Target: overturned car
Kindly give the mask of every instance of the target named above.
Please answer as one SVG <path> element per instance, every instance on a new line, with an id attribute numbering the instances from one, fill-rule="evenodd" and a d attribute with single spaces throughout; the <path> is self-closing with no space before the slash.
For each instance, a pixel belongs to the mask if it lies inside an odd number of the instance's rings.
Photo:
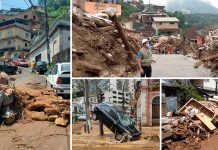
<path id="1" fill-rule="evenodd" d="M 112 104 L 103 102 L 96 105 L 96 106 L 94 109 L 93 115 L 92 117 L 94 121 L 98 120 L 102 123 L 115 134 L 115 139 L 122 142 L 129 140 L 136 140 L 140 138 L 141 134 L 141 132 L 135 127 L 134 123 L 126 113 L 120 108 Z"/>

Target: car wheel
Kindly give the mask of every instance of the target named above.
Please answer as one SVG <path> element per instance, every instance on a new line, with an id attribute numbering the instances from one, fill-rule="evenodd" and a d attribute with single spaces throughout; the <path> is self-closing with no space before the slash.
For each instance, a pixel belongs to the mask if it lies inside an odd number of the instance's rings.
<path id="1" fill-rule="evenodd" d="M 118 142 L 119 141 L 123 138 L 123 135 L 119 133 L 116 133 L 115 138 Z"/>
<path id="2" fill-rule="evenodd" d="M 92 117 L 92 118 L 94 121 L 98 120 L 97 114 L 95 112 Z"/>

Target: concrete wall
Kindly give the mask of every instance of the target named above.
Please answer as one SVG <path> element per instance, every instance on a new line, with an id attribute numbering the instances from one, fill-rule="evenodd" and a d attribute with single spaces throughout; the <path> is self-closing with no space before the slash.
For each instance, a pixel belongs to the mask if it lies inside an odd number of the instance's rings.
<path id="1" fill-rule="evenodd" d="M 174 22 L 174 24 L 170 24 L 170 22 L 160 22 L 162 23 L 158 22 L 153 22 L 152 27 L 155 29 L 178 29 L 178 22 Z"/>
<path id="2" fill-rule="evenodd" d="M 70 38 L 70 34 L 69 30 L 65 29 L 58 28 L 55 32 L 50 38 L 49 44 L 50 50 L 50 58 L 51 62 L 53 61 L 52 58 L 61 51 L 65 50 L 70 47 L 70 41 L 69 36 Z M 30 54 L 30 60 L 35 60 L 35 57 L 40 54 L 41 54 L 42 58 L 42 62 L 43 61 L 49 62 L 47 60 L 47 50 L 46 43 L 45 41 L 42 45 L 37 48 L 38 49 L 33 48 L 34 50 L 35 51 Z"/>

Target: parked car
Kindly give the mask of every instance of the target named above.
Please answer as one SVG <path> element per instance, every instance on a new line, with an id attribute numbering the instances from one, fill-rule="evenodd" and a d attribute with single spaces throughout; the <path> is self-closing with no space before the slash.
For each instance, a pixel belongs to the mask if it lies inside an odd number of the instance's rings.
<path id="1" fill-rule="evenodd" d="M 52 88 L 53 88 L 57 95 L 70 95 L 70 63 L 56 63 L 54 67 L 50 73 L 47 77 L 46 81 L 48 86 Z"/>
<path id="2" fill-rule="evenodd" d="M 10 63 L 6 61 L 2 61 L 1 63 L 0 61 L 0 71 L 2 71 L 8 74 L 16 74 L 18 70 L 18 67 L 13 64 Z"/>
<path id="3" fill-rule="evenodd" d="M 79 114 L 78 116 L 78 120 L 82 120 L 85 121 L 86 119 L 86 114 Z"/>
<path id="4" fill-rule="evenodd" d="M 47 63 L 44 61 L 38 61 L 36 64 L 35 70 L 38 72 L 40 73 L 38 74 L 44 74 L 47 70 Z"/>
<path id="5" fill-rule="evenodd" d="M 134 140 L 139 138 L 141 134 L 141 132 L 135 127 L 134 123 L 126 113 L 120 108 L 112 104 L 103 102 L 96 105 L 96 106 L 94 109 L 92 118 L 96 121 L 96 120 L 100 120 L 103 124 L 115 134 L 115 139 L 119 141 L 125 136 L 126 138 L 123 139 L 127 140 L 128 137 L 130 140 Z"/>
<path id="6" fill-rule="evenodd" d="M 14 62 L 15 65 L 23 67 L 28 67 L 29 66 L 28 62 L 27 62 L 23 59 L 16 59 Z"/>

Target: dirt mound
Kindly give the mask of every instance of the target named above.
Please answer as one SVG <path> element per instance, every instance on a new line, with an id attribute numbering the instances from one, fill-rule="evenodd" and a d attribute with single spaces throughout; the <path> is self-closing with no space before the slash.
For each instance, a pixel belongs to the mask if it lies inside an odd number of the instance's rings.
<path id="1" fill-rule="evenodd" d="M 33 89 L 28 89 L 28 91 L 25 89 L 16 89 L 16 96 L 18 100 L 22 105 L 24 113 L 26 118 L 38 121 L 48 121 L 55 122 L 55 120 L 62 120 L 64 121 L 60 123 L 60 121 L 57 125 L 61 124 L 61 126 L 65 126 L 68 125 L 70 118 L 70 104 L 69 100 L 63 100 L 62 97 L 58 97 L 54 95 L 53 91 L 48 90 L 44 89 L 39 90 Z"/>
<path id="2" fill-rule="evenodd" d="M 136 73 L 137 69 L 136 60 L 136 52 L 138 49 L 136 41 L 129 36 L 127 38 L 131 46 L 133 55 L 135 56 L 135 60 L 131 60 L 128 56 L 128 54 L 124 47 L 124 46 L 118 32 L 112 24 L 107 24 L 99 26 L 96 22 L 96 18 L 94 19 L 83 16 L 84 17 L 79 17 L 73 13 L 73 26 L 72 24 L 73 32 L 73 77 L 90 76 L 133 76 L 132 74 Z"/>

